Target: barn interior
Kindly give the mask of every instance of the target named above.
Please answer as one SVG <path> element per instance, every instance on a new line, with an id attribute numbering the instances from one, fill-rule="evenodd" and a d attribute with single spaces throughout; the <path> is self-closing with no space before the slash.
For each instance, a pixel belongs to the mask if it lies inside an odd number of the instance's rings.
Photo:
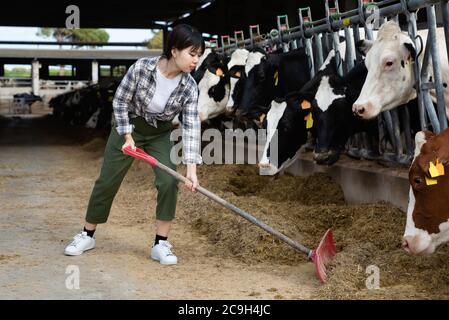
<path id="1" fill-rule="evenodd" d="M 158 266 L 149 268 L 142 256 L 147 254 L 154 218 L 156 190 L 153 186 L 154 174 L 145 163 L 135 162 L 124 181 L 112 210 L 112 219 L 100 237 L 104 251 L 95 258 L 82 260 L 91 272 L 82 280 L 89 284 L 76 291 L 64 288 L 64 269 L 68 262 L 62 255 L 61 249 L 72 233 L 83 221 L 89 195 L 102 164 L 104 150 L 111 128 L 112 101 L 117 87 L 129 67 L 139 58 L 160 55 L 161 49 L 147 49 L 144 43 L 94 44 L 81 50 L 77 43 L 54 44 L 54 49 L 24 49 L 17 46 L 33 44 L 19 41 L 0 41 L 0 223 L 5 229 L 0 238 L 0 295 L 7 298 L 76 299 L 80 297 L 91 299 L 271 299 L 288 300 L 311 299 L 449 299 L 448 270 L 449 248 L 445 244 L 431 257 L 414 257 L 403 252 L 400 242 L 404 228 L 409 195 L 408 164 L 382 161 L 375 162 L 344 155 L 334 166 L 321 166 L 314 163 L 312 153 L 304 153 L 288 168 L 276 176 L 261 176 L 255 164 L 203 165 L 198 168 L 199 183 L 287 235 L 313 248 L 328 228 L 333 228 L 338 254 L 328 268 L 329 281 L 322 286 L 307 259 L 285 244 L 201 195 L 181 189 L 173 239 L 183 262 L 175 282 L 165 284 L 160 279 L 172 277 L 172 273 Z M 81 28 L 135 28 L 163 30 L 164 40 L 172 27 L 180 23 L 188 23 L 198 28 L 208 41 L 241 30 L 247 35 L 249 25 L 259 25 L 262 34 L 277 28 L 275 16 L 288 15 L 290 27 L 299 25 L 298 8 L 311 7 L 313 20 L 325 19 L 324 0 L 259 1 L 235 0 L 96 1 L 43 1 L 12 1 L 2 4 L 1 26 L 20 27 L 66 27 L 67 7 L 74 4 L 79 7 Z M 32 70 L 29 79 L 15 80 L 4 76 L 6 64 L 29 64 Z M 357 0 L 338 1 L 340 13 L 357 9 Z M 424 9 L 417 14 L 418 29 L 427 28 L 427 17 Z M 380 286 L 368 284 L 373 270 L 380 270 Z M 104 125 L 86 125 L 98 109 L 97 119 Z M 61 76 L 50 71 L 61 66 L 70 71 Z M 442 12 L 436 6 L 437 26 L 443 26 Z M 399 15 L 402 30 L 407 30 L 407 17 Z M 62 111 L 61 105 L 84 106 Z M 187 168 L 181 164 L 177 170 L 184 175 Z M 111 45 L 121 46 L 121 50 L 109 49 Z M 157 283 L 158 292 L 151 287 L 151 283 Z M 52 268 L 45 262 L 52 261 Z"/>

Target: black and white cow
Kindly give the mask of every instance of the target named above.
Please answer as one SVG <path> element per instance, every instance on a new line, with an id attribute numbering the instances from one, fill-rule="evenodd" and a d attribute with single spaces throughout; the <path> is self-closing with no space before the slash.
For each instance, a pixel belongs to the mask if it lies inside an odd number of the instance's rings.
<path id="1" fill-rule="evenodd" d="M 216 117 L 225 111 L 230 92 L 229 77 L 227 67 L 227 59 L 222 55 L 215 52 L 208 52 L 206 57 L 194 75 L 194 77 L 198 84 L 199 93 L 198 102 L 198 109 L 200 120 L 203 121 Z"/>
<path id="2" fill-rule="evenodd" d="M 201 122 L 214 118 L 225 112 L 225 108 L 229 97 L 229 75 L 227 71 L 227 61 L 226 57 L 207 48 L 198 63 L 195 71 L 192 76 L 197 83 L 199 91 L 198 104 L 198 111 Z M 178 126 L 182 119 L 182 113 L 173 119 L 173 124 Z"/>
<path id="3" fill-rule="evenodd" d="M 308 130 L 306 126 L 307 118 L 311 111 L 300 108 L 300 101 L 298 93 L 292 93 L 283 98 L 272 101 L 271 106 L 263 122 L 263 126 L 266 130 L 267 137 L 262 156 L 259 162 L 259 173 L 262 175 L 273 175 L 286 168 L 296 160 L 299 154 L 299 150 L 306 143 Z"/>
<path id="4" fill-rule="evenodd" d="M 226 111 L 231 114 L 235 109 L 235 108 L 239 103 L 241 99 L 242 91 L 242 84 L 245 78 L 245 66 L 247 62 L 248 56 L 250 52 L 245 49 L 236 49 L 231 55 L 230 60 L 227 65 L 228 71 L 230 78 L 230 92 L 228 101 L 226 107 Z"/>
<path id="5" fill-rule="evenodd" d="M 310 69 L 308 59 L 304 49 L 297 49 L 286 53 L 276 53 L 264 56 L 262 53 L 256 53 L 248 56 L 247 63 L 245 70 L 247 77 L 238 114 L 251 119 L 259 119 L 262 114 L 266 114 L 270 107 L 271 101 L 277 98 L 283 98 L 287 93 L 298 91 L 306 83 L 310 80 Z"/>
<path id="6" fill-rule="evenodd" d="M 302 99 L 301 105 L 311 108 L 314 121 L 313 133 L 315 138 L 314 160 L 319 164 L 331 165 L 339 159 L 339 156 L 349 138 L 356 133 L 361 132 L 367 132 L 372 136 L 377 134 L 378 130 L 377 121 L 363 121 L 352 113 L 352 103 L 357 99 L 366 77 L 367 70 L 363 62 L 359 63 L 343 77 L 338 74 L 334 49 L 331 50 L 327 58 L 319 70 L 312 79 L 299 91 Z"/>

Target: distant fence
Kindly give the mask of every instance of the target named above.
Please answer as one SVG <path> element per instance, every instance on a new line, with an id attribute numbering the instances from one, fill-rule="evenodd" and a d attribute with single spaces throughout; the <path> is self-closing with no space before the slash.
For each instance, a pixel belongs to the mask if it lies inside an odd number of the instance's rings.
<path id="1" fill-rule="evenodd" d="M 40 80 L 40 89 L 49 90 L 71 90 L 83 87 L 88 85 L 91 81 L 71 80 Z M 4 77 L 0 77 L 0 88 L 30 88 L 32 85 L 32 78 L 18 78 Z"/>

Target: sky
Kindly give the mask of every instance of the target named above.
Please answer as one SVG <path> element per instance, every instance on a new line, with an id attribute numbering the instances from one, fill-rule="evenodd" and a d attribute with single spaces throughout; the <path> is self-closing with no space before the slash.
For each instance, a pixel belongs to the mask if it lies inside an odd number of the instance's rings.
<path id="1" fill-rule="evenodd" d="M 33 27 L 0 27 L 0 40 L 3 41 L 54 41 L 54 39 L 47 38 L 35 36 L 39 28 Z M 106 28 L 105 30 L 109 33 L 110 37 L 109 42 L 140 42 L 144 40 L 149 39 L 153 34 L 150 29 L 118 29 Z"/>

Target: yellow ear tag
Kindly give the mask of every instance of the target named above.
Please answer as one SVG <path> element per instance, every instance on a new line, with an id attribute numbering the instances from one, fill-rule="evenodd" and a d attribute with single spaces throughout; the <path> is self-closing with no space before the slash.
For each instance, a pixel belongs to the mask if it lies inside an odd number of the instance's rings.
<path id="1" fill-rule="evenodd" d="M 216 73 L 215 74 L 220 77 L 223 76 L 224 73 L 223 72 L 221 68 L 217 68 L 216 71 Z"/>
<path id="2" fill-rule="evenodd" d="M 309 101 L 305 100 L 303 100 L 301 104 L 301 109 L 305 110 L 306 109 L 310 109 L 311 107 L 311 105 Z"/>
<path id="3" fill-rule="evenodd" d="M 436 169 L 438 170 L 439 174 L 439 176 L 441 176 L 445 175 L 445 170 L 443 165 L 437 158 L 436 163 Z"/>
<path id="4" fill-rule="evenodd" d="M 432 161 L 430 162 L 429 163 L 429 172 L 431 177 L 434 178 L 440 176 L 439 172 L 437 168 Z"/>
<path id="5" fill-rule="evenodd" d="M 427 177 L 425 177 L 426 181 L 426 184 L 430 186 L 431 185 L 435 185 L 437 184 L 437 180 L 436 179 L 432 179 Z"/>
<path id="6" fill-rule="evenodd" d="M 313 127 L 313 119 L 311 111 L 304 119 L 305 121 L 306 119 L 306 129 L 309 129 Z"/>
<path id="7" fill-rule="evenodd" d="M 273 77 L 275 80 L 275 84 L 273 85 L 277 86 L 278 84 L 279 77 L 278 72 L 277 70 L 274 74 L 274 77 Z"/>

